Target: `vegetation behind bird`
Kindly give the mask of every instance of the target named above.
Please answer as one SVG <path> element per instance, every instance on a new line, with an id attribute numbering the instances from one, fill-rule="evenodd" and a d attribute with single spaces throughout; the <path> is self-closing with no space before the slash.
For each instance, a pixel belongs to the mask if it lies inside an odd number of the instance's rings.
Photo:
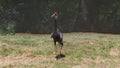
<path id="1" fill-rule="evenodd" d="M 100 1 L 92 0 L 60 0 L 62 1 L 54 0 L 49 0 L 51 1 L 45 0 L 28 0 L 30 1 L 22 0 L 0 0 L 0 22 L 3 23 L 5 19 L 5 21 L 10 19 L 16 23 L 15 31 L 18 32 L 23 32 L 40 33 L 50 33 L 52 28 L 52 20 L 49 20 L 50 17 L 49 17 L 55 10 L 59 11 L 60 15 L 59 19 L 58 19 L 60 23 L 59 24 L 62 31 L 63 32 L 83 31 L 103 32 L 116 33 L 120 33 L 120 12 L 120 0 L 98 0 Z"/>

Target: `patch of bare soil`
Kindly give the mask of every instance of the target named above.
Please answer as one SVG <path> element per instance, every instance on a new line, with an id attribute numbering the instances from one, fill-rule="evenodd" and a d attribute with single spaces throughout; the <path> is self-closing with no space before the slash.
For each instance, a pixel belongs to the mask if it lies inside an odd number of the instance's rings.
<path id="1" fill-rule="evenodd" d="M 110 55 L 113 56 L 119 56 L 120 52 L 117 48 L 115 49 L 111 49 L 109 52 Z"/>
<path id="2" fill-rule="evenodd" d="M 34 60 L 35 55 L 29 54 L 22 54 L 24 55 L 14 56 L 10 56 L 4 57 L 0 57 L 0 66 L 3 66 L 12 64 L 16 63 L 27 64 L 33 60 Z"/>
<path id="3" fill-rule="evenodd" d="M 33 63 L 39 67 L 42 67 L 40 66 L 45 67 L 48 66 L 46 65 L 50 66 L 50 64 L 45 65 L 43 62 L 50 61 L 50 60 L 54 60 L 56 59 L 52 56 L 48 56 L 36 55 L 30 53 L 26 53 L 21 55 L 16 56 L 12 56 L 2 57 L 0 55 L 0 67 L 3 67 L 9 65 L 14 65 L 19 64 L 28 65 L 32 63 Z M 43 64 L 40 64 L 41 63 Z M 52 68 L 52 67 L 51 66 L 51 68 Z"/>
<path id="4" fill-rule="evenodd" d="M 0 43 L 0 47 L 7 46 L 9 45 L 5 43 Z"/>
<path id="5" fill-rule="evenodd" d="M 106 59 L 100 58 L 102 57 L 97 57 L 97 58 L 93 60 L 94 59 L 87 58 L 83 58 L 83 60 L 80 65 L 73 66 L 72 68 L 91 68 L 91 66 L 95 67 L 96 68 L 108 68 L 112 67 L 119 68 L 120 66 L 120 59 L 116 58 L 112 60 L 107 58 Z M 111 65 L 111 63 L 112 63 L 112 64 Z"/>

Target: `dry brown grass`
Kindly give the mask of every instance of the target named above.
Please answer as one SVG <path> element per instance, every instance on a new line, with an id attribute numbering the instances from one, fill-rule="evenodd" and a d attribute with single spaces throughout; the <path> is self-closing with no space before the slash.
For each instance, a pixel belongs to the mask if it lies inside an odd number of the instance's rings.
<path id="1" fill-rule="evenodd" d="M 66 57 L 59 60 L 56 60 L 55 57 L 57 55 L 53 54 L 54 47 L 53 49 L 53 42 L 51 38 L 50 40 L 50 35 L 48 34 L 36 34 L 38 35 L 30 34 L 17 34 L 13 36 L 0 36 L 0 67 L 3 68 L 119 68 L 120 66 L 120 45 L 120 35 L 105 34 L 89 33 L 68 33 L 64 34 L 64 44 L 63 51 L 62 51 L 66 56 Z"/>

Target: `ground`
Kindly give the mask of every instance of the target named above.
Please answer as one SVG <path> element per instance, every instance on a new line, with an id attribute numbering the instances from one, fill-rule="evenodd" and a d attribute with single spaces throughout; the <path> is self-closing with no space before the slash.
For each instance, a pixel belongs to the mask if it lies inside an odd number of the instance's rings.
<path id="1" fill-rule="evenodd" d="M 54 47 L 52 39 L 50 38 L 50 34 L 18 34 L 11 36 L 0 36 L 0 68 L 119 68 L 120 66 L 120 35 L 109 34 L 95 33 L 84 33 L 78 32 L 80 33 L 64 33 L 64 44 L 62 52 L 67 57 L 61 58 L 63 59 L 56 60 L 55 57 L 56 55 L 52 52 L 54 52 Z"/>

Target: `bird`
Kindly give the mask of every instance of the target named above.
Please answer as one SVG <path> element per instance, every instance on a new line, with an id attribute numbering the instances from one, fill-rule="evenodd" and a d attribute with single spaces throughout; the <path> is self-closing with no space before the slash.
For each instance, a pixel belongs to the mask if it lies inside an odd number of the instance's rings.
<path id="1" fill-rule="evenodd" d="M 51 33 L 51 38 L 53 38 L 54 44 L 55 52 L 56 54 L 58 50 L 57 47 L 59 47 L 59 52 L 61 55 L 61 51 L 63 46 L 63 35 L 60 31 L 58 27 L 57 21 L 58 17 L 58 12 L 54 12 L 51 16 L 53 18 L 54 16 L 54 23 L 55 21 L 54 26 L 54 30 L 52 34 Z M 55 45 L 58 43 L 60 45 Z"/>

